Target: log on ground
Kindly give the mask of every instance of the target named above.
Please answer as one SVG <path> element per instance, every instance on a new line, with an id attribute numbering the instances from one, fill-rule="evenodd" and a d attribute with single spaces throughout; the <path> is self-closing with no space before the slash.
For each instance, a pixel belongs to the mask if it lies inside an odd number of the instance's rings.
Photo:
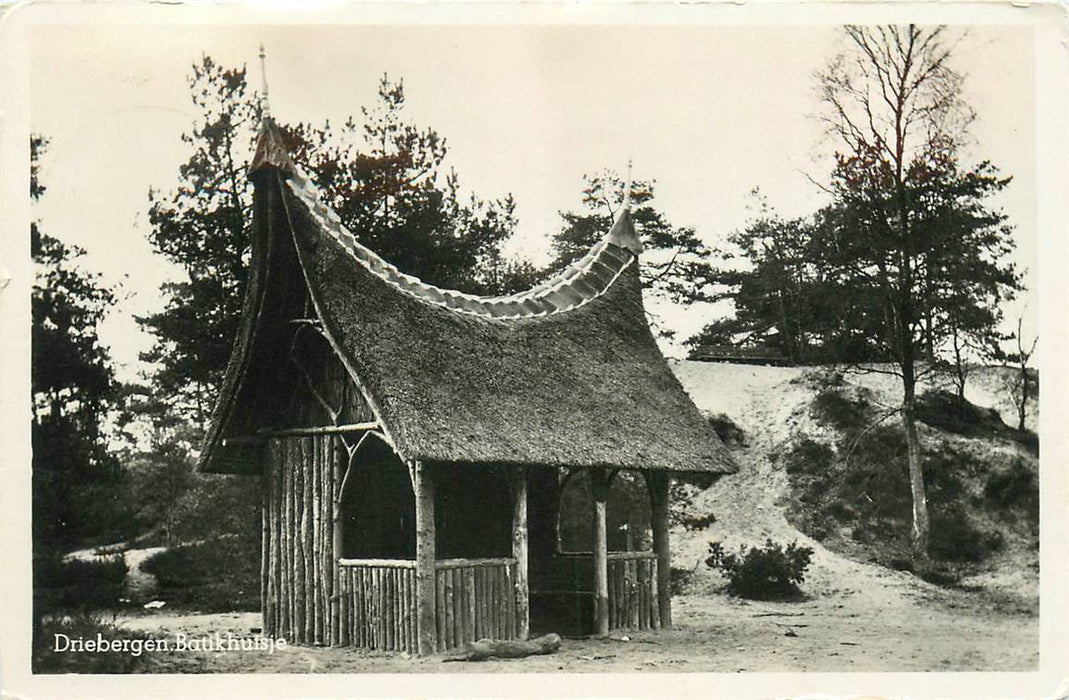
<path id="1" fill-rule="evenodd" d="M 443 657 L 443 661 L 480 661 L 492 658 L 519 658 L 535 655 L 542 655 L 554 653 L 559 650 L 561 642 L 560 636 L 554 632 L 540 637 L 526 641 L 512 640 L 484 639 L 471 643 L 466 644 L 463 648 Z"/>

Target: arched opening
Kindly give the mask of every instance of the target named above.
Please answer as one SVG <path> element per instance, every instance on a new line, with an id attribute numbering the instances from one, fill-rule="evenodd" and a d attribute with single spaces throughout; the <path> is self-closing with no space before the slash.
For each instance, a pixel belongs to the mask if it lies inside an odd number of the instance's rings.
<path id="1" fill-rule="evenodd" d="M 370 559 L 415 559 L 415 501 L 409 473 L 406 466 L 383 440 L 374 435 L 368 435 L 351 461 L 350 471 L 341 502 L 343 558 Z"/>
<path id="2" fill-rule="evenodd" d="M 561 553 L 588 553 L 592 551 L 594 538 L 594 529 L 592 517 L 593 507 L 593 499 L 588 475 L 586 471 L 573 470 L 565 475 L 560 487 L 560 496 L 557 522 L 558 548 Z"/>
<path id="3" fill-rule="evenodd" d="M 615 475 L 610 484 L 606 510 L 608 545 L 609 551 L 647 551 L 652 550 L 651 503 L 645 479 L 640 472 L 632 470 L 622 470 Z"/>
<path id="4" fill-rule="evenodd" d="M 609 552 L 647 551 L 652 547 L 651 504 L 645 480 L 640 472 L 632 470 L 620 470 L 612 477 L 606 503 L 606 524 Z M 588 553 L 594 550 L 593 499 L 588 472 L 575 470 L 569 473 L 562 481 L 558 515 L 558 535 L 559 551 L 563 553 Z"/>

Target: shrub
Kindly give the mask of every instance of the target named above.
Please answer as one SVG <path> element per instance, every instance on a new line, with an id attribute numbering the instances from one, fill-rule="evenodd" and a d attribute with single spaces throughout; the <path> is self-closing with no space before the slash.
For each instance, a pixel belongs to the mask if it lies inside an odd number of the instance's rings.
<path id="1" fill-rule="evenodd" d="M 670 595 L 675 596 L 682 595 L 687 592 L 693 578 L 694 570 L 675 567 L 671 567 L 670 572 L 669 585 Z"/>
<path id="2" fill-rule="evenodd" d="M 143 633 L 129 630 L 105 621 L 98 615 L 83 611 L 69 616 L 44 616 L 36 620 L 32 643 L 32 672 L 40 674 L 76 673 L 110 674 L 139 672 L 151 652 L 136 653 L 132 646 L 126 650 L 110 651 L 98 651 L 87 653 L 72 653 L 57 650 L 57 635 L 65 635 L 71 639 L 96 640 L 98 633 L 104 640 L 141 640 L 149 638 Z"/>
<path id="3" fill-rule="evenodd" d="M 813 552 L 812 548 L 799 546 L 794 542 L 785 547 L 768 539 L 763 548 L 740 546 L 738 554 L 727 553 L 719 542 L 709 543 L 709 556 L 704 563 L 711 568 L 718 569 L 728 578 L 727 592 L 731 595 L 756 600 L 785 600 L 798 598 L 801 594 L 799 584 L 803 582 Z"/>
<path id="4" fill-rule="evenodd" d="M 943 390 L 930 390 L 923 393 L 918 399 L 916 405 L 917 416 L 919 420 L 932 427 L 963 436 L 981 437 L 1009 433 L 1009 428 L 1002 420 L 998 411 L 977 406 L 953 393 Z"/>
<path id="5" fill-rule="evenodd" d="M 712 512 L 702 516 L 681 515 L 678 522 L 688 531 L 692 531 L 703 530 L 718 520 Z"/>
<path id="6" fill-rule="evenodd" d="M 929 553 L 934 559 L 950 562 L 979 562 L 986 558 L 988 554 L 1003 547 L 1003 536 L 997 531 L 982 531 L 976 527 L 962 509 L 953 507 L 946 511 L 932 513 L 931 522 L 931 534 L 929 544 Z"/>
<path id="7" fill-rule="evenodd" d="M 85 560 L 78 559 L 66 560 L 55 554 L 38 556 L 34 561 L 34 587 L 37 612 L 60 610 L 106 608 L 118 605 L 128 569 L 121 554 Z"/>
<path id="8" fill-rule="evenodd" d="M 721 413 L 709 416 L 706 419 L 723 443 L 729 447 L 743 447 L 747 444 L 745 432 L 726 414 Z"/>
<path id="9" fill-rule="evenodd" d="M 1035 472 L 1027 467 L 1022 460 L 1017 459 L 1008 470 L 990 473 L 984 484 L 984 497 L 990 503 L 1001 509 L 1019 509 L 1034 520 L 1038 520 L 1039 502 L 1039 488 Z"/>
<path id="10" fill-rule="evenodd" d="M 838 389 L 825 387 L 820 390 L 813 402 L 812 409 L 814 416 L 818 423 L 832 427 L 842 432 L 850 433 L 863 429 L 868 423 L 869 404 L 863 396 L 856 399 L 851 399 Z"/>
<path id="11" fill-rule="evenodd" d="M 258 543 L 247 537 L 226 536 L 195 544 L 178 546 L 158 553 L 145 561 L 141 569 L 155 576 L 159 585 L 158 597 L 171 603 L 209 612 L 219 612 L 241 610 L 256 611 L 260 605 L 260 552 Z"/>
<path id="12" fill-rule="evenodd" d="M 835 452 L 830 446 L 815 441 L 809 438 L 803 438 L 792 447 L 785 457 L 785 469 L 790 474 L 808 474 L 821 475 L 827 473 L 835 460 Z"/>

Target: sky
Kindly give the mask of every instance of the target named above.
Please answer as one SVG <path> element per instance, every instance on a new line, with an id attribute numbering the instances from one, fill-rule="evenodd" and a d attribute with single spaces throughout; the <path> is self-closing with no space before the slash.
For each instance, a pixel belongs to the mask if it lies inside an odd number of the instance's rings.
<path id="1" fill-rule="evenodd" d="M 377 82 L 384 73 L 404 80 L 408 119 L 444 135 L 462 188 L 487 199 L 514 194 L 520 230 L 509 252 L 544 262 L 550 234 L 559 228 L 559 211 L 578 208 L 583 174 L 609 168 L 624 172 L 632 159 L 635 179 L 656 179 L 656 204 L 674 224 L 690 226 L 712 247 L 746 223 L 750 191 L 757 186 L 784 216 L 808 215 L 825 200 L 810 178 L 826 179 L 830 144 L 822 138 L 813 73 L 836 52 L 840 39 L 834 26 L 364 26 L 118 25 L 36 26 L 31 37 L 31 129 L 51 140 L 39 174 L 48 190 L 33 212 L 46 232 L 88 250 L 83 267 L 100 272 L 105 282 L 122 284 L 121 299 L 100 330 L 125 380 L 141 369 L 136 357 L 152 345 L 133 319 L 163 307 L 159 285 L 182 274 L 151 249 L 147 216 L 149 187 L 172 190 L 189 151 L 180 136 L 195 120 L 186 78 L 202 53 L 225 65 L 248 64 L 251 83 L 260 85 L 258 46 L 265 44 L 272 111 L 281 122 L 344 120 L 375 100 Z M 967 74 L 965 94 L 978 113 L 971 156 L 990 160 L 1015 179 L 997 201 L 1016 228 L 1016 263 L 1027 270 L 1026 285 L 1036 289 L 1036 142 L 1032 30 L 1027 27 L 971 27 L 957 54 L 957 66 Z M 654 308 L 682 340 L 716 317 L 718 310 L 699 305 L 685 310 Z M 1032 291 L 1006 312 L 1026 315 L 1026 333 L 1035 328 L 1036 297 Z M 679 354 L 679 345 L 666 345 L 668 354 Z"/>

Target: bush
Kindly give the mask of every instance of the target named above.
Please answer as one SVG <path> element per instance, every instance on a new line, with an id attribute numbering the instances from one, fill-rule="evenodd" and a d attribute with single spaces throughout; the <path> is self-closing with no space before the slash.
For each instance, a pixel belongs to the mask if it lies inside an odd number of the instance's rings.
<path id="1" fill-rule="evenodd" d="M 812 407 L 813 414 L 818 423 L 828 426 L 845 433 L 850 433 L 862 430 L 869 422 L 869 405 L 866 399 L 864 389 L 860 398 L 854 399 L 848 398 L 839 388 L 822 388 L 817 395 L 813 402 Z"/>
<path id="2" fill-rule="evenodd" d="M 694 571 L 690 569 L 670 567 L 669 589 L 672 596 L 684 595 L 688 590 L 693 578 Z"/>
<path id="3" fill-rule="evenodd" d="M 694 531 L 703 530 L 718 521 L 713 512 L 702 516 L 692 516 L 684 514 L 679 517 L 679 523 L 688 531 Z"/>
<path id="4" fill-rule="evenodd" d="M 708 416 L 707 420 L 710 425 L 724 444 L 729 447 L 743 447 L 747 444 L 745 432 L 726 414 L 721 413 L 714 415 Z"/>
<path id="5" fill-rule="evenodd" d="M 931 513 L 931 534 L 929 544 L 929 553 L 934 559 L 949 562 L 981 562 L 992 552 L 1001 549 L 1004 543 L 1004 537 L 997 531 L 982 531 L 976 527 L 962 509 L 954 507 L 947 511 Z"/>
<path id="6" fill-rule="evenodd" d="M 718 569 L 728 578 L 727 592 L 731 595 L 756 600 L 783 600 L 796 599 L 802 595 L 798 585 L 803 582 L 805 572 L 809 565 L 813 549 L 808 547 L 799 547 L 796 541 L 785 547 L 768 539 L 763 548 L 740 546 L 738 554 L 726 553 L 719 542 L 709 543 L 709 556 L 704 563 L 711 568 Z"/>
<path id="7" fill-rule="evenodd" d="M 1010 429 L 1002 420 L 998 411 L 977 406 L 953 393 L 943 390 L 930 390 L 923 393 L 918 399 L 916 404 L 917 418 L 929 426 L 966 437 L 983 437 L 1008 433 Z"/>
<path id="8" fill-rule="evenodd" d="M 143 640 L 149 638 L 143 633 L 132 631 L 104 621 L 100 616 L 83 611 L 69 616 L 45 616 L 38 619 L 34 627 L 32 646 L 32 672 L 38 674 L 81 673 L 104 674 L 131 673 L 137 672 L 142 668 L 151 652 L 137 653 L 133 646 L 126 650 L 79 653 L 57 651 L 57 635 L 66 635 L 69 639 L 96 640 L 98 635 L 109 642 L 115 640 Z"/>
<path id="9" fill-rule="evenodd" d="M 37 556 L 34 561 L 34 590 L 37 613 L 60 610 L 83 610 L 118 606 L 128 569 L 121 554 L 85 560 L 76 559 L 64 560 L 57 554 Z"/>
<path id="10" fill-rule="evenodd" d="M 260 544 L 247 537 L 228 536 L 190 545 L 183 545 L 162 551 L 146 560 L 142 566 L 143 570 L 155 576 L 159 585 L 158 597 L 170 603 L 208 612 L 255 611 L 260 609 Z"/>
<path id="11" fill-rule="evenodd" d="M 810 474 L 815 476 L 827 474 L 836 458 L 835 451 L 830 446 L 815 441 L 809 438 L 803 438 L 796 443 L 786 455 L 785 468 L 788 474 Z"/>
<path id="12" fill-rule="evenodd" d="M 1035 472 L 1028 468 L 1021 459 L 1017 459 L 1008 470 L 990 473 L 984 484 L 984 498 L 998 508 L 1007 510 L 1018 509 L 1025 513 L 1030 519 L 1038 521 L 1039 507 L 1039 487 Z"/>

